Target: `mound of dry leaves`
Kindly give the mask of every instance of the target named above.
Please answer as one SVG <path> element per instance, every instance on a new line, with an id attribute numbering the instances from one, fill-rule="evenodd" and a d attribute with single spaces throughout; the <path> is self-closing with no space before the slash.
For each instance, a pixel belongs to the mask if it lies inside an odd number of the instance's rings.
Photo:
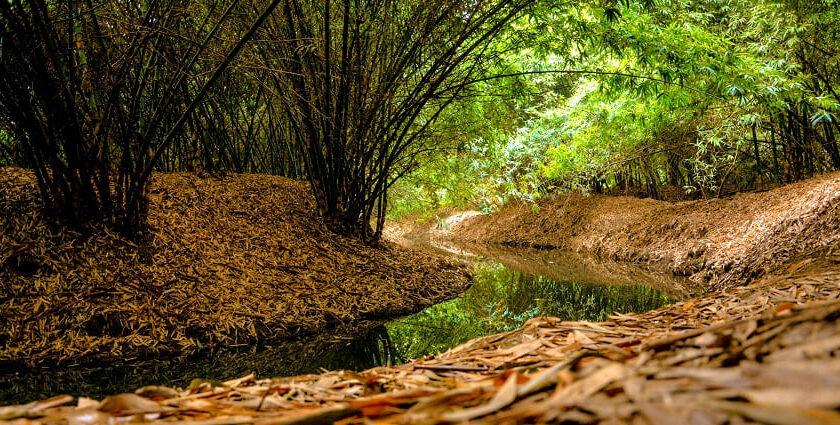
<path id="1" fill-rule="evenodd" d="M 305 184 L 283 178 L 259 175 L 233 175 L 218 179 L 185 174 L 156 174 L 151 188 L 148 237 L 142 242 L 131 242 L 104 229 L 85 235 L 65 230 L 51 230 L 39 216 L 34 177 L 22 169 L 0 168 L 0 366 L 55 364 L 69 364 L 104 358 L 129 359 L 140 356 L 189 352 L 200 347 L 246 344 L 318 330 L 339 322 L 409 313 L 459 294 L 469 283 L 464 267 L 395 246 L 371 248 L 351 238 L 340 237 L 325 229 Z"/>
<path id="2" fill-rule="evenodd" d="M 763 192 L 742 193 L 726 198 L 677 202 L 599 195 L 585 196 L 574 194 L 539 201 L 537 213 L 531 205 L 511 203 L 492 215 L 453 216 L 450 230 L 444 237 L 462 240 L 565 249 L 593 253 L 609 259 L 634 262 L 682 275 L 693 275 L 693 279 L 718 288 L 730 287 L 746 283 L 771 271 L 798 253 L 827 246 L 840 239 L 840 173 L 832 173 Z"/>
<path id="3" fill-rule="evenodd" d="M 190 388 L 144 387 L 131 394 L 116 395 L 100 401 L 62 396 L 39 402 L 0 408 L 0 423 L 20 424 L 109 423 L 137 423 L 202 425 L 339 423 L 344 424 L 529 423 L 637 424 L 840 424 L 840 253 L 830 250 L 790 264 L 785 272 L 727 292 L 717 292 L 647 313 L 616 315 L 604 323 L 564 322 L 552 318 L 534 319 L 518 330 L 473 340 L 435 357 L 395 367 L 381 367 L 362 372 L 337 371 L 314 375 L 258 380 L 251 376 L 219 384 L 194 380 Z"/>

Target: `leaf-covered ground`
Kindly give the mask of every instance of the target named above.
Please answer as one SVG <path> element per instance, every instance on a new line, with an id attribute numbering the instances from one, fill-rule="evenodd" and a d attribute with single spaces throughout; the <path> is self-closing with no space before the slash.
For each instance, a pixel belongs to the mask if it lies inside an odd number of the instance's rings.
<path id="1" fill-rule="evenodd" d="M 107 423 L 214 424 L 309 424 L 313 423 L 374 424 L 410 423 L 423 424 L 468 422 L 490 424 L 537 423 L 632 424 L 840 424 L 840 245 L 789 263 L 784 271 L 731 291 L 713 293 L 646 313 L 615 315 L 605 322 L 564 322 L 550 318 L 536 319 L 511 332 L 475 339 L 438 356 L 395 367 L 382 367 L 360 372 L 336 371 L 321 374 L 259 380 L 252 376 L 223 383 L 195 382 L 190 388 L 146 387 L 100 401 L 62 396 L 40 402 L 0 408 L 0 421 L 17 424 Z"/>
<path id="2" fill-rule="evenodd" d="M 247 344 L 324 329 L 336 323 L 410 313 L 457 295 L 469 284 L 465 267 L 392 245 L 374 248 L 329 232 L 319 218 L 307 185 L 283 178 L 260 175 L 232 175 L 221 178 L 202 178 L 188 174 L 157 174 L 151 187 L 149 214 L 150 233 L 140 242 L 133 242 L 102 229 L 86 235 L 64 230 L 53 230 L 40 218 L 33 175 L 20 169 L 0 167 L 0 366 L 67 364 L 113 358 L 127 359 L 164 354 L 182 354 L 202 347 Z"/>

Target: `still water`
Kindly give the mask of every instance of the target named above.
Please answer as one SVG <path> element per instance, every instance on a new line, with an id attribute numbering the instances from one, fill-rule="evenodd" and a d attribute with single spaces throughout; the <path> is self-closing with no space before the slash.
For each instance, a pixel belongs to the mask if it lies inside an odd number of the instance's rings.
<path id="1" fill-rule="evenodd" d="M 100 399 L 109 394 L 132 391 L 140 386 L 165 383 L 171 386 L 185 387 L 195 378 L 223 381 L 254 373 L 261 377 L 288 376 L 317 372 L 322 369 L 341 369 L 360 370 L 384 364 L 395 364 L 443 351 L 475 337 L 515 329 L 531 318 L 548 315 L 568 320 L 604 320 L 614 312 L 643 312 L 680 300 L 692 292 L 687 281 L 621 264 L 602 261 L 565 252 L 473 246 L 447 250 L 475 264 L 474 284 L 458 298 L 431 307 L 413 315 L 388 322 L 346 324 L 321 335 L 264 346 L 209 351 L 186 357 L 53 370 L 4 371 L 0 376 L 0 404 L 20 403 L 64 393 Z"/>

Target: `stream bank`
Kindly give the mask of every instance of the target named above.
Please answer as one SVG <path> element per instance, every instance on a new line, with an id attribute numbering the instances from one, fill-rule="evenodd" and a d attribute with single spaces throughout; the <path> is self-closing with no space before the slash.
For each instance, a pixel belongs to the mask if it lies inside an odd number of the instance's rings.
<path id="1" fill-rule="evenodd" d="M 279 338 L 298 337 L 362 319 L 374 320 L 412 313 L 460 294 L 469 284 L 469 270 L 462 264 L 389 244 L 379 248 L 368 247 L 353 238 L 340 237 L 328 230 L 318 215 L 315 202 L 306 184 L 279 177 L 263 175 L 231 175 L 221 178 L 204 178 L 191 174 L 154 174 L 148 214 L 149 234 L 141 241 L 128 240 L 101 228 L 86 234 L 50 227 L 41 217 L 34 174 L 17 168 L 0 168 L 0 283 L 0 372 L 47 366 L 69 366 L 101 361 L 122 361 L 189 354 L 208 348 L 254 345 Z"/>
<path id="2" fill-rule="evenodd" d="M 394 232 L 399 235 L 427 232 L 435 239 L 563 249 L 588 253 L 616 261 L 627 261 L 678 275 L 689 276 L 695 281 L 716 289 L 738 286 L 771 272 L 799 253 L 825 247 L 840 239 L 840 173 L 832 173 L 767 191 L 742 193 L 726 198 L 678 202 L 576 193 L 539 200 L 537 204 L 509 203 L 491 215 L 473 212 L 448 214 L 440 217 L 445 229 L 430 229 L 434 222 Z"/>

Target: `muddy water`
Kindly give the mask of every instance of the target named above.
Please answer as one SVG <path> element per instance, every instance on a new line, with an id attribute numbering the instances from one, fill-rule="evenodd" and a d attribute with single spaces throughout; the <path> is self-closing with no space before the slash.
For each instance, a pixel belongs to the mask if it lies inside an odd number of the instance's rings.
<path id="1" fill-rule="evenodd" d="M 322 368 L 360 370 L 379 365 L 400 363 L 408 359 L 435 354 L 472 338 L 516 328 L 533 317 L 548 315 L 570 320 L 603 320 L 614 312 L 646 311 L 682 299 L 692 291 L 687 281 L 621 264 L 605 262 L 570 253 L 482 246 L 421 246 L 420 248 L 456 257 L 475 264 L 474 284 L 459 298 L 434 306 L 410 316 L 383 323 L 355 323 L 342 326 L 324 334 L 260 347 L 246 347 L 204 352 L 188 357 L 105 364 L 54 370 L 0 371 L 0 404 L 19 403 L 63 393 L 98 398 L 114 393 L 130 391 L 144 385 L 167 383 L 172 386 L 187 387 L 194 378 L 222 381 L 254 373 L 260 376 L 286 376 L 317 372 Z"/>

